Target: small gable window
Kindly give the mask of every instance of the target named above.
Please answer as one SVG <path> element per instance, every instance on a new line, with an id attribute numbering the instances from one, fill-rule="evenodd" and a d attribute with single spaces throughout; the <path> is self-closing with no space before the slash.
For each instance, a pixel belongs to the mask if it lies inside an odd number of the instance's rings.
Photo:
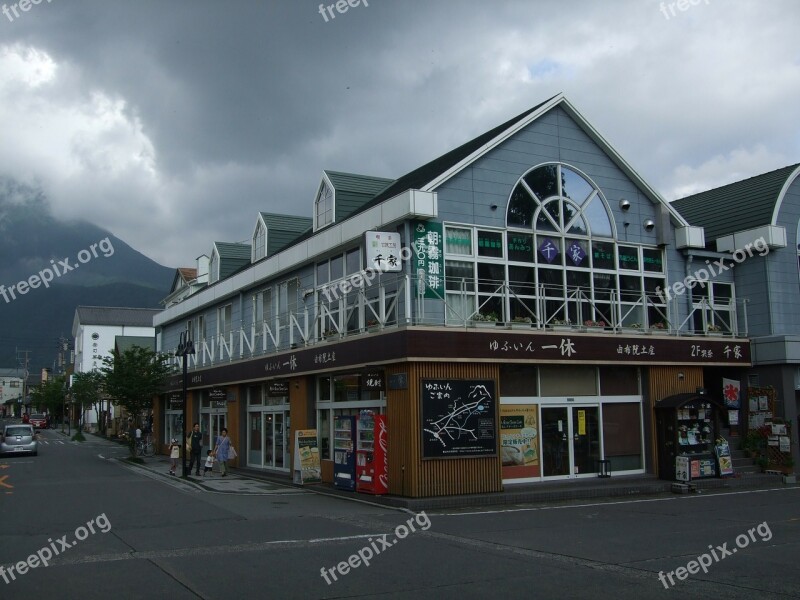
<path id="1" fill-rule="evenodd" d="M 253 262 L 257 261 L 266 256 L 266 237 L 267 233 L 263 223 L 259 222 L 253 238 L 253 254 L 252 258 Z"/>
<path id="2" fill-rule="evenodd" d="M 315 205 L 315 231 L 328 225 L 333 222 L 334 212 L 334 202 L 333 191 L 327 183 L 323 182 L 320 189 Z"/>

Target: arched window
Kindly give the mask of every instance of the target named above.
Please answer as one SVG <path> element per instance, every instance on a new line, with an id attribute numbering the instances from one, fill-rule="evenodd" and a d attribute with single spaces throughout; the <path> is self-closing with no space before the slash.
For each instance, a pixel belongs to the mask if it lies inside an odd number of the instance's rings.
<path id="1" fill-rule="evenodd" d="M 520 321 L 551 325 L 567 322 L 571 324 L 598 323 L 640 327 L 664 324 L 667 304 L 657 293 L 666 286 L 662 249 L 626 242 L 618 243 L 612 214 L 600 189 L 576 168 L 560 163 L 550 163 L 531 168 L 513 186 L 507 203 L 505 228 L 474 226 L 462 223 L 445 224 L 445 263 L 447 294 L 447 318 L 455 321 L 477 314 L 486 320 Z"/>
<path id="2" fill-rule="evenodd" d="M 507 210 L 507 226 L 511 228 L 532 229 L 543 232 L 551 232 L 566 235 L 613 238 L 613 228 L 610 214 L 597 188 L 575 170 L 561 164 L 548 164 L 533 169 L 523 176 L 512 191 Z"/>

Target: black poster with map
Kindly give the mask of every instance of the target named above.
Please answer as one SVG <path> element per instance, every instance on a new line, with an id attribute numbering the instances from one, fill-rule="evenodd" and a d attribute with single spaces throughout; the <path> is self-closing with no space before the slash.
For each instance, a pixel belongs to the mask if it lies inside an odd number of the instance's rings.
<path id="1" fill-rule="evenodd" d="M 423 380 L 421 384 L 421 406 L 422 418 L 423 458 L 490 456 L 497 454 L 495 384 L 493 380 L 465 380 L 437 379 L 435 380 Z"/>

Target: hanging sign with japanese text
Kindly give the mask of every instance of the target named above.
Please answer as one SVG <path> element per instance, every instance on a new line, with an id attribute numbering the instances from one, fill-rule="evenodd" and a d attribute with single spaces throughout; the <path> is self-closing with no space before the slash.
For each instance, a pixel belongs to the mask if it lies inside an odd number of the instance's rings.
<path id="1" fill-rule="evenodd" d="M 402 266 L 400 258 L 401 248 L 401 237 L 399 233 L 395 232 L 387 232 L 365 231 L 366 264 L 368 269 L 384 272 L 398 272 L 402 271 Z"/>
<path id="2" fill-rule="evenodd" d="M 414 269 L 417 279 L 417 292 L 425 298 L 444 298 L 445 289 L 444 285 L 443 232 L 442 224 L 437 222 L 431 222 L 413 221 L 412 225 L 413 229 L 413 253 Z"/>

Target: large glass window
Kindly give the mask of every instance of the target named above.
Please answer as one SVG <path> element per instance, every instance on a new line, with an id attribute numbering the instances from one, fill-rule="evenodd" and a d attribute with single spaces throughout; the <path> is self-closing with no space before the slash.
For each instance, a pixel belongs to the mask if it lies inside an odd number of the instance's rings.
<path id="1" fill-rule="evenodd" d="M 522 176 L 513 188 L 508 200 L 505 231 L 491 230 L 457 223 L 445 225 L 446 318 L 448 323 L 471 319 L 477 312 L 491 320 L 526 320 L 553 325 L 585 323 L 590 320 L 621 326 L 646 327 L 666 324 L 667 305 L 657 292 L 667 286 L 663 249 L 631 243 L 618 244 L 615 238 L 616 230 L 611 211 L 599 188 L 577 169 L 566 165 L 552 163 L 533 168 Z"/>
<path id="2" fill-rule="evenodd" d="M 317 426 L 321 455 L 322 459 L 328 460 L 332 458 L 331 447 L 333 421 L 336 416 L 347 415 L 358 415 L 361 410 L 370 409 L 379 414 L 384 414 L 386 403 L 385 397 L 381 391 L 363 389 L 362 374 L 353 373 L 321 376 L 317 378 Z"/>
<path id="3" fill-rule="evenodd" d="M 445 234 L 445 252 L 449 254 L 472 256 L 472 230 L 468 229 L 447 227 Z"/>

